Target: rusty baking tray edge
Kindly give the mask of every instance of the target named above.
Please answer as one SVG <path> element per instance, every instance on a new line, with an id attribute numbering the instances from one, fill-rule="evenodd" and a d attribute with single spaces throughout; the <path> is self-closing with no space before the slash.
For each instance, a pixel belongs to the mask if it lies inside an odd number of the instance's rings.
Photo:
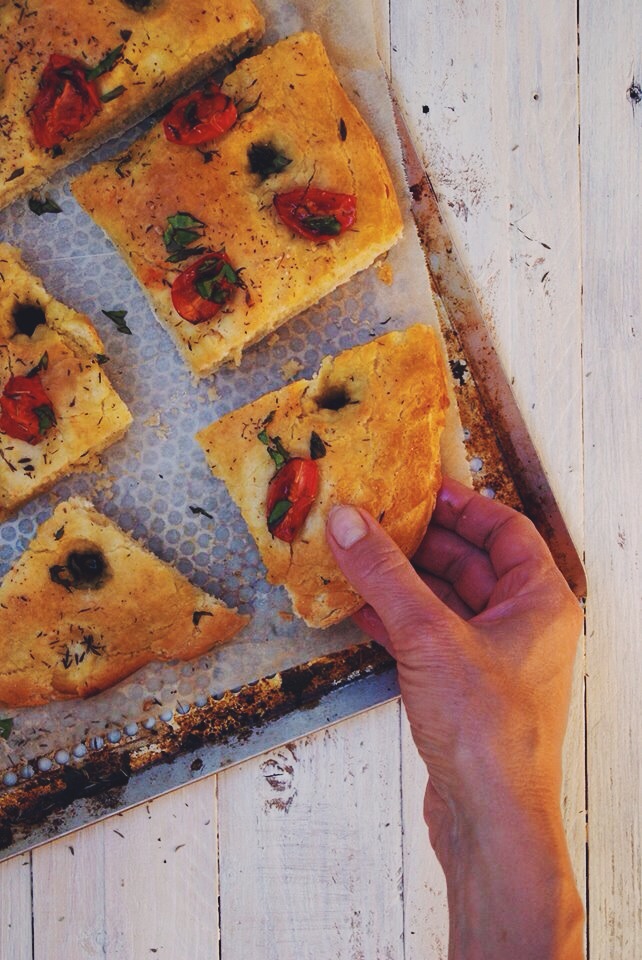
<path id="1" fill-rule="evenodd" d="M 399 695 L 393 660 L 376 643 L 368 641 L 296 666 L 209 699 L 203 707 L 193 707 L 183 715 L 175 713 L 168 723 L 161 722 L 146 738 L 139 733 L 128 742 L 108 743 L 81 761 L 64 764 L 34 776 L 0 793 L 0 861 L 179 787 L 390 700 Z"/>

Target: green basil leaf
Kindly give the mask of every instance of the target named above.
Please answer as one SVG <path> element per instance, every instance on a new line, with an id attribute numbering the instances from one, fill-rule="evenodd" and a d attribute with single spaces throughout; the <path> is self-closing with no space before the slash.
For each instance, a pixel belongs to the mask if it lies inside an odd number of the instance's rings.
<path id="1" fill-rule="evenodd" d="M 266 430 L 264 428 L 257 436 L 260 442 L 267 446 L 268 446 L 270 442 L 269 437 Z"/>
<path id="2" fill-rule="evenodd" d="M 62 212 L 61 207 L 47 195 L 44 200 L 34 195 L 33 195 L 28 198 L 28 206 L 30 210 L 38 216 L 48 213 L 56 214 Z"/>
<path id="3" fill-rule="evenodd" d="M 208 248 L 200 246 L 202 247 L 189 248 L 185 247 L 178 250 L 166 258 L 167 262 L 173 263 L 177 263 L 194 256 L 208 252 Z"/>
<path id="4" fill-rule="evenodd" d="M 91 70 L 86 71 L 86 78 L 89 83 L 105 73 L 111 71 L 121 56 L 124 48 L 124 44 L 120 44 L 107 53 L 105 57 Z"/>
<path id="5" fill-rule="evenodd" d="M 309 231 L 323 235 L 338 235 L 341 230 L 341 225 L 339 221 L 334 215 L 322 216 L 311 215 L 302 219 L 302 223 Z"/>
<path id="6" fill-rule="evenodd" d="M 188 228 L 186 229 L 197 228 L 201 228 L 205 226 L 204 222 L 197 219 L 188 213 L 179 211 L 175 214 L 167 218 L 169 224 L 176 229 Z"/>
<path id="7" fill-rule="evenodd" d="M 286 499 L 284 499 L 276 502 L 268 517 L 268 527 L 273 527 L 285 516 L 292 506 L 292 502 Z"/>
<path id="8" fill-rule="evenodd" d="M 37 407 L 33 408 L 33 412 L 37 416 L 39 431 L 42 435 L 49 429 L 57 423 L 53 409 L 50 405 L 44 404 Z"/>
<path id="9" fill-rule="evenodd" d="M 0 737 L 7 741 L 12 731 L 14 722 L 13 718 L 0 718 Z"/>
<path id="10" fill-rule="evenodd" d="M 125 322 L 125 318 L 127 315 L 128 311 L 124 309 L 113 310 L 109 311 L 105 310 L 100 311 L 111 320 L 115 325 L 119 333 L 132 335 L 132 331 Z"/>

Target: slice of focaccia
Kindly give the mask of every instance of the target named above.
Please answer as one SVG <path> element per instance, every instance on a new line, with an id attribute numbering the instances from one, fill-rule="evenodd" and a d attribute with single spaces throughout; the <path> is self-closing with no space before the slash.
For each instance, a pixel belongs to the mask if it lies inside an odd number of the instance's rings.
<path id="1" fill-rule="evenodd" d="M 165 323 L 194 373 L 208 376 L 224 361 L 239 362 L 243 350 L 371 264 L 401 236 L 402 221 L 391 178 L 377 142 L 340 85 L 318 35 L 303 32 L 243 61 L 224 81 L 220 94 L 212 86 L 179 103 L 151 132 L 129 148 L 126 155 L 96 166 L 75 180 L 72 189 L 77 199 L 116 243 L 149 296 L 158 318 Z M 222 131 L 218 137 L 198 143 L 202 117 L 214 113 Z"/>
<path id="2" fill-rule="evenodd" d="M 363 603 L 338 570 L 325 540 L 325 521 L 332 505 L 346 502 L 364 508 L 379 520 L 407 556 L 413 554 L 425 532 L 441 481 L 439 444 L 448 403 L 442 353 L 433 330 L 419 324 L 403 332 L 396 332 L 324 360 L 316 378 L 292 383 L 221 418 L 197 434 L 214 474 L 225 482 L 258 545 L 270 582 L 286 585 L 296 613 L 314 627 L 327 627 L 357 610 Z"/>
<path id="3" fill-rule="evenodd" d="M 16 249 L 0 243 L 0 520 L 74 469 L 90 465 L 95 455 L 123 436 L 132 419 L 127 408 L 111 385 L 104 371 L 103 343 L 87 317 L 63 305 L 46 292 L 40 280 L 29 272 Z"/>
<path id="4" fill-rule="evenodd" d="M 0 62 L 3 66 L 0 89 L 0 207 L 49 178 L 53 173 L 151 112 L 260 37 L 265 23 L 250 0 L 40 0 L 0 3 Z"/>
<path id="5" fill-rule="evenodd" d="M 231 637 L 249 620 L 198 588 L 137 543 L 83 499 L 76 498 L 60 503 L 49 520 L 42 524 L 29 547 L 0 584 L 0 703 L 12 706 L 29 706 L 59 699 L 85 697 L 109 687 L 153 660 L 192 659 Z"/>

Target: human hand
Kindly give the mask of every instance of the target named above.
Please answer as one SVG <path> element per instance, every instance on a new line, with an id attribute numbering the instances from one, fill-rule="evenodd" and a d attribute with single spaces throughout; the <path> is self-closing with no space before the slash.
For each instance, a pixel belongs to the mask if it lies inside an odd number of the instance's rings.
<path id="1" fill-rule="evenodd" d="M 362 627 L 390 651 L 397 661 L 401 693 L 415 742 L 430 774 L 425 809 L 431 841 L 449 880 L 466 860 L 478 873 L 506 858 L 512 861 L 508 877 L 513 883 L 515 867 L 538 888 L 541 871 L 552 856 L 577 928 L 577 904 L 559 812 L 562 744 L 567 721 L 573 661 L 582 619 L 581 610 L 535 529 L 527 518 L 450 480 L 444 481 L 427 534 L 410 564 L 377 523 L 366 512 L 338 506 L 328 520 L 328 542 L 343 573 L 369 604 L 355 617 Z M 504 956 L 496 945 L 487 956 Z M 484 838 L 484 852 L 480 862 L 480 836 Z M 499 912 L 504 892 L 497 891 Z"/>

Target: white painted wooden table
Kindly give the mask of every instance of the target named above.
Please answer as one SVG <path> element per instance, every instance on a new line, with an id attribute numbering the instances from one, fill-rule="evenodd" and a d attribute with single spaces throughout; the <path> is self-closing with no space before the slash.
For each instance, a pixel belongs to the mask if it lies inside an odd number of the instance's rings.
<path id="1" fill-rule="evenodd" d="M 579 1 L 579 33 L 575 0 L 539 0 L 538 4 L 464 0 L 375 0 L 381 53 L 466 258 L 497 346 L 574 537 L 585 550 L 590 589 L 586 649 L 580 657 L 568 740 L 564 810 L 578 881 L 588 892 L 591 960 L 642 957 L 640 753 L 642 649 L 640 642 L 640 419 L 642 101 L 642 6 L 637 0 Z M 446 918 L 443 885 L 420 817 L 424 779 L 397 702 L 304 739 L 0 865 L 0 959 L 5 960 L 139 960 L 146 957 L 171 960 L 356 960 L 446 958 Z M 587 809 L 590 858 L 585 858 Z"/>

